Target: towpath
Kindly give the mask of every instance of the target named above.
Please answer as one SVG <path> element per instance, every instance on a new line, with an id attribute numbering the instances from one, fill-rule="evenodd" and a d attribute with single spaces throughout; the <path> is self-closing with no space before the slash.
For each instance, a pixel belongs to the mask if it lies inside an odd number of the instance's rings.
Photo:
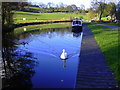
<path id="1" fill-rule="evenodd" d="M 95 24 L 98 25 L 106 27 L 113 29 L 120 30 L 120 27 L 111 25 L 99 24 Z"/>
<path id="2" fill-rule="evenodd" d="M 100 50 L 99 46 L 97 45 L 96 40 L 95 40 L 93 35 L 89 28 L 85 25 L 84 24 L 83 34 L 83 38 L 81 50 L 80 61 L 79 61 L 77 77 L 76 84 L 76 88 L 116 88 L 116 81 L 114 80 L 114 76 L 113 74 L 106 63 L 105 58 L 103 54 Z"/>

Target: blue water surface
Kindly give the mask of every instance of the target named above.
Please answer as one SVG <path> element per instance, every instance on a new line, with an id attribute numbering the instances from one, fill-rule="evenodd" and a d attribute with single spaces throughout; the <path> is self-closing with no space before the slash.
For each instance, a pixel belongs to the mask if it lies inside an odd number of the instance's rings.
<path id="1" fill-rule="evenodd" d="M 39 31 L 36 32 L 38 33 L 33 32 L 23 33 L 20 35 L 18 35 L 16 40 L 13 41 L 18 44 L 14 45 L 17 47 L 16 51 L 21 51 L 22 53 L 29 52 L 31 53 L 31 57 L 37 58 L 36 59 L 37 64 L 31 69 L 34 71 L 34 75 L 33 73 L 30 78 L 29 78 L 33 89 L 34 88 L 75 88 L 77 71 L 78 67 L 78 64 L 80 60 L 79 56 L 80 52 L 82 37 L 83 32 L 77 33 L 72 32 L 72 28 L 70 27 L 68 28 L 62 28 L 50 29 Z M 60 57 L 61 54 L 63 49 L 65 49 L 68 55 L 68 59 L 64 60 L 61 60 Z M 28 63 L 25 65 L 24 66 L 26 67 Z M 21 71 L 24 69 L 20 69 Z"/>

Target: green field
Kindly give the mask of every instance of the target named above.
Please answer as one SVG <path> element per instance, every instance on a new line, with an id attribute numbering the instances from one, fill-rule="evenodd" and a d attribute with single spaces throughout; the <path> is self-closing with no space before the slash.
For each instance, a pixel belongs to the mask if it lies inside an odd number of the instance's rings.
<path id="1" fill-rule="evenodd" d="M 68 20 L 72 19 L 76 17 L 76 18 L 80 18 L 83 17 L 84 19 L 88 19 L 87 14 L 82 14 L 68 13 L 34 13 L 28 12 L 18 11 L 14 11 L 15 15 L 14 13 L 14 21 L 15 25 L 17 22 L 17 24 L 19 23 L 34 22 L 41 22 L 54 21 L 58 21 L 56 20 L 61 21 Z M 26 20 L 23 20 L 23 18 L 26 18 Z"/>
<path id="2" fill-rule="evenodd" d="M 107 62 L 110 68 L 111 68 L 115 75 L 116 80 L 118 81 L 118 85 L 120 86 L 120 69 L 119 71 L 120 65 L 120 59 L 119 57 L 118 59 L 119 55 L 120 48 L 117 47 L 120 47 L 120 44 L 118 44 L 118 39 L 119 31 L 117 30 L 111 29 L 101 26 L 97 25 L 87 24 L 89 28 L 90 28 L 93 33 L 96 40 L 101 50 L 104 54 Z"/>

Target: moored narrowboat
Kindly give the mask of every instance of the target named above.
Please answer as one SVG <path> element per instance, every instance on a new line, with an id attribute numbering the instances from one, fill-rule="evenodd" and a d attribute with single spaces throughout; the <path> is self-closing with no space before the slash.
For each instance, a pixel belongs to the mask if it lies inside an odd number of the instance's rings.
<path id="1" fill-rule="evenodd" d="M 75 32 L 82 32 L 82 28 L 83 24 L 82 26 L 82 20 L 80 19 L 74 19 L 72 22 L 72 31 Z"/>

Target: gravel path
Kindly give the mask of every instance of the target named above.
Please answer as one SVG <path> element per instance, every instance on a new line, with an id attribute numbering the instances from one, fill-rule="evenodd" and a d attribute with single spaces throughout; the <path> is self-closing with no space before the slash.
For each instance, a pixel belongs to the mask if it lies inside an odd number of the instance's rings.
<path id="1" fill-rule="evenodd" d="M 95 24 L 98 25 L 106 27 L 113 29 L 120 30 L 120 27 L 116 26 L 109 25 L 99 24 Z"/>
<path id="2" fill-rule="evenodd" d="M 80 59 L 78 67 L 77 79 L 76 84 L 76 88 L 116 88 L 116 81 L 114 80 L 114 76 L 113 74 L 106 63 L 105 58 L 103 54 L 100 50 L 99 47 L 96 42 L 92 33 L 89 28 L 85 25 L 84 24 L 83 35 L 83 39 L 82 43 Z"/>

